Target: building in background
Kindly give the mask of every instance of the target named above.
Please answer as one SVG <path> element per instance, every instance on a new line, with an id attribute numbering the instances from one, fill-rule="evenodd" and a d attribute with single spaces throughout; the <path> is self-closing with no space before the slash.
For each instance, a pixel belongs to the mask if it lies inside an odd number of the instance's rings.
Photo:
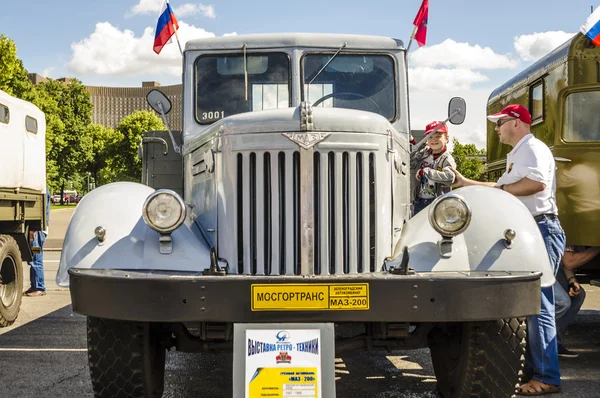
<path id="1" fill-rule="evenodd" d="M 93 105 L 92 114 L 92 123 L 114 128 L 118 126 L 119 122 L 124 118 L 134 112 L 140 110 L 145 110 L 152 111 L 146 100 L 147 93 L 153 89 L 158 88 L 168 97 L 172 105 L 172 109 L 167 117 L 171 129 L 182 131 L 182 85 L 161 86 L 156 82 L 142 82 L 142 87 L 117 87 L 95 86 L 86 86 L 87 91 L 90 93 L 91 101 Z M 35 73 L 30 73 L 29 78 L 36 85 L 48 80 L 44 77 Z M 72 78 L 61 78 L 56 80 L 62 82 L 69 82 Z"/>

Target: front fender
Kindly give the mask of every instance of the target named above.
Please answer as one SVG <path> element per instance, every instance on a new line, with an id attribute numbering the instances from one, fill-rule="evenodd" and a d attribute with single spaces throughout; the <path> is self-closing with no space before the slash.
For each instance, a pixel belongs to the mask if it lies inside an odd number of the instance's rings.
<path id="1" fill-rule="evenodd" d="M 68 227 L 64 242 L 56 281 L 59 286 L 68 287 L 69 283 L 68 269 L 73 268 L 91 269 L 194 271 L 200 271 L 210 267 L 210 249 L 202 238 L 196 226 L 190 219 L 188 214 L 184 223 L 172 233 L 172 253 L 164 255 L 159 253 L 159 234 L 147 226 L 142 217 L 142 208 L 144 201 L 155 190 L 145 185 L 129 182 L 117 182 L 100 187 L 92 191 L 83 198 L 76 208 Z M 106 231 L 105 241 L 100 242 L 96 237 L 94 232 L 97 226 L 102 226 Z"/>
<path id="2" fill-rule="evenodd" d="M 504 272 L 521 271 L 542 272 L 541 286 L 551 286 L 554 282 L 554 273 L 548 257 L 544 241 L 537 224 L 526 207 L 515 196 L 495 188 L 479 186 L 471 186 L 452 191 L 462 196 L 472 208 L 472 219 L 469 227 L 465 232 L 453 238 L 451 258 L 441 257 L 438 246 L 441 236 L 432 227 L 428 218 L 429 206 L 407 222 L 397 247 L 400 254 L 407 247 L 409 258 L 408 266 L 418 272 L 443 271 L 463 272 L 476 271 Z M 516 231 L 516 237 L 509 250 L 505 247 L 504 234 L 505 229 L 512 229 Z"/>

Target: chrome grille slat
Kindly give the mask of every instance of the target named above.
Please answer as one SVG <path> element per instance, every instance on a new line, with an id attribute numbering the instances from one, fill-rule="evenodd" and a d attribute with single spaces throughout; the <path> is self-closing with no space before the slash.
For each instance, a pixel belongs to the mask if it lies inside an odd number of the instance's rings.
<path id="1" fill-rule="evenodd" d="M 318 215 L 319 225 L 315 227 L 319 229 L 320 263 L 321 267 L 320 272 L 321 275 L 329 275 L 330 263 L 329 259 L 330 254 L 329 239 L 329 214 L 328 209 L 330 201 L 327 186 L 329 171 L 328 153 L 320 153 L 320 171 L 319 186 L 314 188 L 318 190 L 319 200 L 319 213 Z"/>
<path id="2" fill-rule="evenodd" d="M 271 224 L 271 268 L 270 275 L 280 275 L 280 261 L 280 212 L 279 205 L 280 197 L 279 172 L 278 153 L 271 153 L 270 159 L 271 179 L 271 214 L 270 218 Z"/>
<path id="3" fill-rule="evenodd" d="M 344 274 L 343 238 L 344 237 L 343 222 L 343 186 L 342 175 L 343 153 L 337 152 L 335 155 L 335 166 L 334 171 L 335 179 L 334 183 L 335 191 L 334 199 L 335 215 L 335 236 L 334 241 L 335 249 L 334 247 L 335 257 L 335 274 Z"/>
<path id="4" fill-rule="evenodd" d="M 363 203 L 361 215 L 362 219 L 361 226 L 362 232 L 362 257 L 361 264 L 363 273 L 369 272 L 370 268 L 370 220 L 369 189 L 369 152 L 362 152 L 361 161 L 362 159 L 362 164 L 361 199 Z"/>
<path id="5" fill-rule="evenodd" d="M 243 195 L 244 200 L 242 201 L 243 211 L 242 217 L 243 227 L 243 271 L 245 275 L 251 273 L 253 261 L 252 236 L 251 232 L 252 228 L 251 221 L 251 203 L 250 186 L 251 182 L 250 173 L 250 158 L 248 154 L 242 154 L 242 173 Z"/>
<path id="6" fill-rule="evenodd" d="M 376 184 L 378 171 L 377 164 L 377 160 L 373 154 L 369 154 L 369 163 L 373 165 L 372 170 L 373 177 L 371 177 L 369 182 L 373 193 L 371 194 L 372 198 L 372 203 L 373 209 L 378 209 L 378 205 L 377 188 Z M 373 231 L 371 231 L 371 235 L 374 237 L 374 241 L 372 245 L 372 250 L 374 250 L 374 256 L 371 257 L 371 259 L 380 259 L 380 245 L 377 244 L 378 236 L 377 237 L 378 226 L 379 222 L 377 217 L 373 215 L 371 222 L 373 226 Z M 374 272 L 377 272 L 381 271 L 381 262 L 377 261 L 373 261 L 374 265 Z M 373 182 L 371 186 L 371 181 Z"/>
<path id="7" fill-rule="evenodd" d="M 254 220 L 256 232 L 256 242 L 255 246 L 256 254 L 256 275 L 265 275 L 266 254 L 265 251 L 265 223 L 269 221 L 265 217 L 264 207 L 265 199 L 265 183 L 264 172 L 265 152 L 255 152 L 256 165 L 255 166 L 255 179 L 254 177 L 256 191 L 255 198 L 255 215 Z"/>
<path id="8" fill-rule="evenodd" d="M 295 253 L 294 244 L 294 208 L 293 191 L 294 193 L 293 153 L 289 152 L 285 152 L 285 169 L 284 173 L 285 185 L 285 235 L 284 243 L 285 247 L 285 275 L 294 275 L 294 269 L 295 261 L 294 257 Z"/>
<path id="9" fill-rule="evenodd" d="M 348 197 L 349 205 L 349 218 L 348 222 L 349 226 L 348 230 L 349 238 L 349 249 L 348 247 L 349 257 L 348 261 L 349 265 L 349 273 L 356 273 L 358 265 L 357 262 L 357 258 L 359 246 L 359 242 L 357 238 L 357 202 L 359 193 L 356 188 L 357 173 L 356 172 L 356 153 L 350 153 L 348 161 L 349 191 Z"/>

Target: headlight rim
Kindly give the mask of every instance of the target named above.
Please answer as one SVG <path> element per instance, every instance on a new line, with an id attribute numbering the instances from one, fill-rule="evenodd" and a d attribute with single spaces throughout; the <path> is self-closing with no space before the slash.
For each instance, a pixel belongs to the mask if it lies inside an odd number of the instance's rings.
<path id="1" fill-rule="evenodd" d="M 143 205 L 142 211 L 142 215 L 145 222 L 150 228 L 160 233 L 164 234 L 168 234 L 179 228 L 184 221 L 186 217 L 186 207 L 184 202 L 180 195 L 174 191 L 169 189 L 157 189 L 148 196 L 145 201 Z M 177 221 L 172 227 L 168 228 L 160 228 L 154 225 L 150 220 L 148 213 L 148 206 L 152 199 L 161 194 L 168 194 L 172 196 L 176 199 L 179 204 L 181 208 L 181 212 L 180 216 Z"/>
<path id="2" fill-rule="evenodd" d="M 453 237 L 459 235 L 468 229 L 469 226 L 472 219 L 472 209 L 468 202 L 460 195 L 451 192 L 436 198 L 430 206 L 428 215 L 430 224 L 439 234 L 445 237 Z M 455 199 L 462 203 L 466 207 L 467 213 L 467 219 L 464 225 L 458 230 L 453 232 L 449 232 L 441 229 L 435 220 L 435 211 L 437 207 L 444 201 L 450 199 Z"/>

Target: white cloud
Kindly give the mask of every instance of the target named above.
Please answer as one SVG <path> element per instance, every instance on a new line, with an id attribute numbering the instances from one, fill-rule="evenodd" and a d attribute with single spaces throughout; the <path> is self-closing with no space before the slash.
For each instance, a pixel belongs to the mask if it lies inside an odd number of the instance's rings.
<path id="1" fill-rule="evenodd" d="M 196 15 L 200 14 L 206 17 L 213 19 L 216 17 L 215 11 L 213 5 L 194 4 L 188 3 L 174 9 L 174 14 L 175 12 L 176 17 L 180 17 L 191 15 Z"/>
<path id="2" fill-rule="evenodd" d="M 98 74 L 119 77 L 136 75 L 146 73 L 164 73 L 178 77 L 181 73 L 181 55 L 174 36 L 172 43 L 165 46 L 159 55 L 153 52 L 154 28 L 147 27 L 141 37 L 137 37 L 131 30 L 120 30 L 107 22 L 96 23 L 96 29 L 90 36 L 78 42 L 72 43 L 71 47 L 73 52 L 72 57 L 67 66 L 70 71 L 83 75 Z M 179 37 L 183 48 L 187 40 L 216 36 L 214 34 L 180 21 Z"/>
<path id="3" fill-rule="evenodd" d="M 41 76 L 45 77 L 46 78 L 50 77 L 50 73 L 56 68 L 51 67 L 50 68 L 46 68 L 42 71 Z"/>
<path id="4" fill-rule="evenodd" d="M 518 36 L 514 40 L 514 45 L 515 49 L 522 59 L 526 61 L 534 61 L 545 55 L 571 38 L 576 33 L 569 33 L 562 31 L 550 31 L 548 32 L 536 33 Z"/>
<path id="5" fill-rule="evenodd" d="M 478 72 L 469 69 L 459 68 L 450 69 L 444 68 L 418 67 L 409 69 L 409 81 L 412 91 L 419 91 L 446 90 L 469 90 L 473 84 L 489 81 L 488 77 Z"/>
<path id="6" fill-rule="evenodd" d="M 194 15 L 202 15 L 209 18 L 215 18 L 216 16 L 214 8 L 212 5 L 205 5 L 201 3 L 197 4 L 189 3 L 184 4 L 173 8 L 174 13 L 177 18 Z M 134 5 L 127 14 L 128 16 L 142 14 L 158 14 L 161 10 L 164 0 L 139 0 L 138 4 Z"/>
<path id="7" fill-rule="evenodd" d="M 467 69 L 489 69 L 514 68 L 518 65 L 518 61 L 512 59 L 506 55 L 496 54 L 490 47 L 482 47 L 478 45 L 471 45 L 468 43 L 458 43 L 451 39 L 447 39 L 443 42 L 435 45 L 422 47 L 410 54 L 410 65 L 417 67 L 437 67 L 437 66 Z"/>

